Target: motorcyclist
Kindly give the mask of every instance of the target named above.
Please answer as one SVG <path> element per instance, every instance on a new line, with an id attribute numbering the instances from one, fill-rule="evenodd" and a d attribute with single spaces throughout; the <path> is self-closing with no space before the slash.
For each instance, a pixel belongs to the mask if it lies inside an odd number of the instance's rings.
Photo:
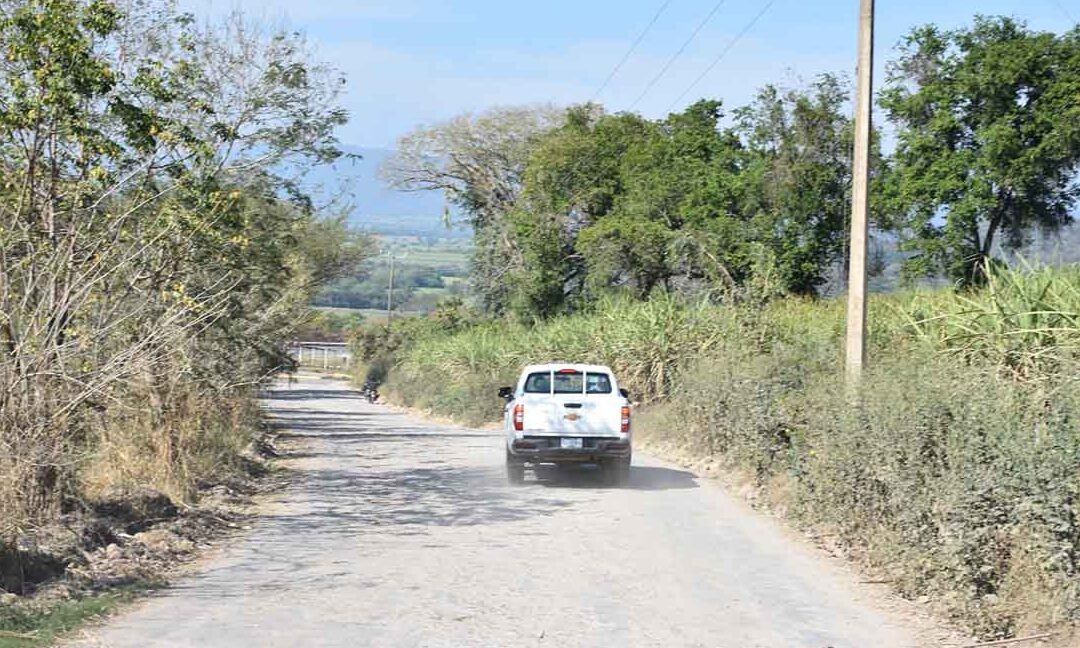
<path id="1" fill-rule="evenodd" d="M 370 403 L 375 403 L 378 399 L 378 393 L 376 381 L 369 379 L 364 384 L 363 393 Z"/>

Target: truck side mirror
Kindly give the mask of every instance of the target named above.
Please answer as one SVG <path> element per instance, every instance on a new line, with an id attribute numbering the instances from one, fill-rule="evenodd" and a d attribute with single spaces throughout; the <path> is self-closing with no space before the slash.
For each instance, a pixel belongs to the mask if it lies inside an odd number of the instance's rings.
<path id="1" fill-rule="evenodd" d="M 501 387 L 498 391 L 498 396 L 508 401 L 513 399 L 513 388 L 509 387 Z"/>
<path id="2" fill-rule="evenodd" d="M 619 391 L 620 395 L 624 398 L 628 400 L 632 400 L 631 399 L 629 392 L 624 388 L 620 388 Z"/>

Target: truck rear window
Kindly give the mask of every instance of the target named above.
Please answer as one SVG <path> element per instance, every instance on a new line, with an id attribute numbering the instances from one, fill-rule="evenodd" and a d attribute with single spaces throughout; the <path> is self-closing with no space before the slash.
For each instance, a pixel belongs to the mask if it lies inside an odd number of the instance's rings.
<path id="1" fill-rule="evenodd" d="M 611 376 L 605 373 L 584 373 L 572 370 L 564 370 L 553 372 L 540 372 L 530 373 L 525 380 L 524 392 L 532 394 L 610 394 L 613 390 Z"/>
<path id="2" fill-rule="evenodd" d="M 588 373 L 586 376 L 586 394 L 608 394 L 612 393 L 612 387 L 610 377 L 606 374 Z"/>
<path id="3" fill-rule="evenodd" d="M 554 394 L 581 394 L 583 391 L 583 374 L 575 371 L 562 371 L 554 373 Z"/>
<path id="4" fill-rule="evenodd" d="M 530 374 L 526 379 L 524 389 L 525 393 L 548 394 L 551 392 L 551 376 L 550 372 L 539 372 Z"/>

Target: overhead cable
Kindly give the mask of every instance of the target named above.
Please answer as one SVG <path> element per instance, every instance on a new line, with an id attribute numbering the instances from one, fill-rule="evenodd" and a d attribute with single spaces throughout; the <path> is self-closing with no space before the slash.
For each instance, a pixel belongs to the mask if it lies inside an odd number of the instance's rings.
<path id="1" fill-rule="evenodd" d="M 726 56 L 733 48 L 755 25 L 777 0 L 768 0 L 759 11 L 727 45 L 702 73 L 676 98 L 668 108 L 668 112 L 672 111 L 686 95 L 692 91 Z"/>
<path id="2" fill-rule="evenodd" d="M 595 101 L 606 88 L 625 64 L 636 49 L 670 4 L 672 0 L 666 0 L 655 13 L 652 19 L 637 37 L 618 63 L 600 86 L 594 93 L 591 100 Z"/>
<path id="3" fill-rule="evenodd" d="M 695 39 L 700 32 L 716 14 L 724 4 L 725 0 L 721 0 L 714 5 L 712 9 L 698 25 L 688 38 L 684 41 L 680 48 L 672 55 L 663 67 L 650 81 L 645 88 L 635 100 L 628 106 L 627 110 L 631 110 L 644 98 L 660 79 L 661 79 Z"/>

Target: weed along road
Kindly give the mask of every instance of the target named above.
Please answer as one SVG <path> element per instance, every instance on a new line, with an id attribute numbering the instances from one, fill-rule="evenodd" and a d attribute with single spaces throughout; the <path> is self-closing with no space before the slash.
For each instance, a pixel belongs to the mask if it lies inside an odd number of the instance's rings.
<path id="1" fill-rule="evenodd" d="M 236 647 L 241 646 L 641 646 L 883 648 L 943 645 L 942 635 L 903 604 L 890 599 L 771 520 L 753 512 L 717 485 L 647 457 L 637 455 L 626 487 L 607 488 L 588 471 L 553 471 L 516 488 L 505 483 L 501 434 L 427 423 L 366 402 L 341 382 L 306 377 L 270 392 L 265 405 L 297 453 L 288 461 L 296 482 L 269 503 L 251 531 L 209 558 L 196 573 L 74 640 L 80 646 Z"/>

